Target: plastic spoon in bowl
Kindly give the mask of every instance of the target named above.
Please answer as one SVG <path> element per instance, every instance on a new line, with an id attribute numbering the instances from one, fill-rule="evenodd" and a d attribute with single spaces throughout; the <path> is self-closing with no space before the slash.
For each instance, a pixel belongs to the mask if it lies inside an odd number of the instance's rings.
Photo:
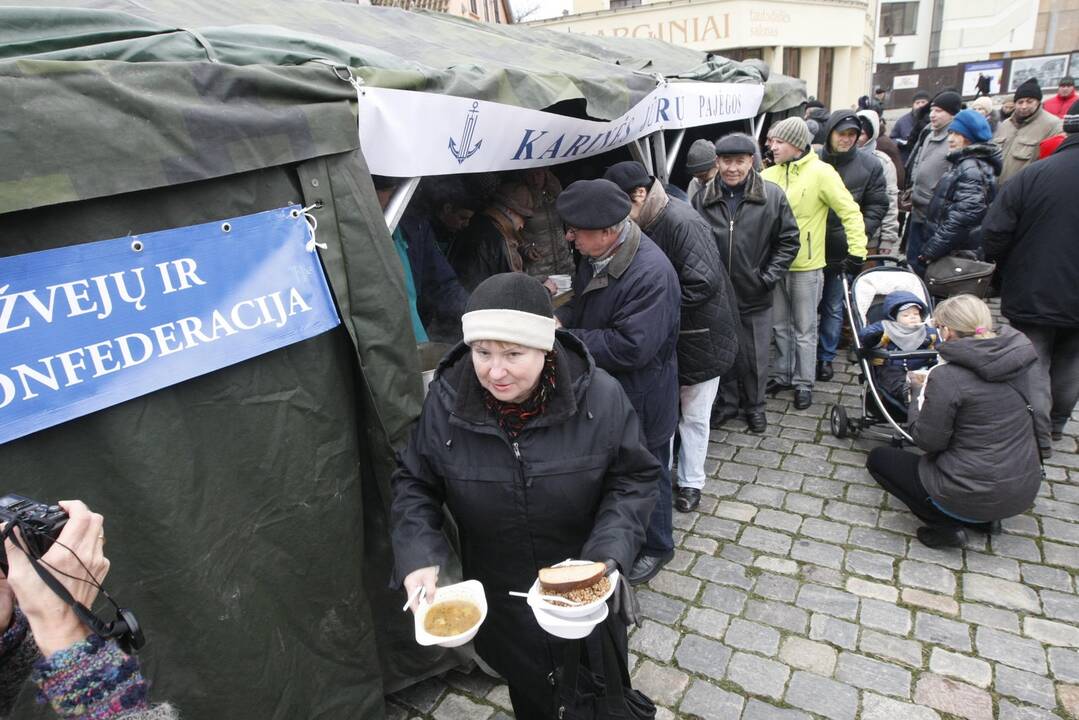
<path id="1" fill-rule="evenodd" d="M 426 596 L 425 587 L 426 586 L 420 585 L 408 599 L 402 608 L 402 611 L 407 611 L 414 600 L 418 598 L 422 600 Z"/>

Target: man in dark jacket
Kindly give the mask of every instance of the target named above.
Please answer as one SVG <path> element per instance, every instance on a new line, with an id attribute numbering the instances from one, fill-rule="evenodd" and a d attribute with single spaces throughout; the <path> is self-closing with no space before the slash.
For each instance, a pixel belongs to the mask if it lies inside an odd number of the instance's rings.
<path id="1" fill-rule="evenodd" d="M 880 162 L 868 154 L 858 152 L 857 141 L 861 131 L 861 124 L 856 114 L 848 110 L 839 110 L 832 113 L 827 126 L 827 142 L 819 152 L 821 159 L 834 167 L 861 211 L 867 237 L 875 237 L 889 208 L 887 188 Z M 848 251 L 846 234 L 837 215 L 829 210 L 826 235 L 826 264 L 822 296 L 818 309 L 820 315 L 816 377 L 819 381 L 829 381 L 833 376 L 832 362 L 835 358 L 843 325 L 844 310 L 842 276 Z"/>
<path id="2" fill-rule="evenodd" d="M 1079 116 L 1072 115 L 1065 118 L 1067 138 L 1053 154 L 1023 170 L 1003 187 L 987 213 L 982 226 L 984 246 L 987 256 L 997 262 L 1001 280 L 1001 311 L 1015 327 L 1027 335 L 1039 355 L 1031 387 L 1037 414 L 1040 446 L 1044 455 L 1049 449 L 1050 439 L 1059 440 L 1079 398 L 1079 245 L 1075 240 L 1079 219 L 1079 204 L 1075 199 L 1075 188 L 1079 187 Z"/>
<path id="3" fill-rule="evenodd" d="M 916 139 L 911 137 L 916 123 L 916 115 L 920 109 L 929 103 L 930 95 L 925 90 L 917 89 L 913 96 L 911 111 L 899 118 L 893 127 L 890 136 L 899 147 L 904 163 L 907 161 L 913 148 L 913 144 Z"/>
<path id="4" fill-rule="evenodd" d="M 676 350 L 681 299 L 678 277 L 664 253 L 629 219 L 631 204 L 624 192 L 608 179 L 580 180 L 566 188 L 555 204 L 566 227 L 567 238 L 582 256 L 573 279 L 574 297 L 555 312 L 559 323 L 583 341 L 598 365 L 621 383 L 639 416 L 646 446 L 665 469 L 658 481 L 658 500 L 649 523 L 643 550 L 628 575 L 633 584 L 649 580 L 673 557 L 672 494 L 669 474 L 671 445 L 678 420 L 678 374 Z"/>
<path id="5" fill-rule="evenodd" d="M 738 346 L 735 325 L 736 300 L 708 225 L 690 205 L 668 196 L 660 182 L 653 179 L 638 161 L 624 161 L 609 167 L 604 176 L 619 186 L 631 200 L 630 217 L 665 254 L 678 274 L 681 291 L 680 330 L 677 348 L 681 409 L 679 427 L 678 479 L 675 506 L 680 512 L 690 512 L 698 507 L 705 482 L 704 468 L 708 444 L 710 412 L 719 388 L 720 379 L 734 364 Z"/>
<path id="6" fill-rule="evenodd" d="M 721 387 L 722 404 L 713 420 L 713 428 L 738 416 L 740 407 L 744 412 L 750 432 L 761 433 L 766 429 L 765 390 L 768 377 L 769 342 L 772 325 L 772 289 L 788 270 L 800 246 L 798 226 L 785 195 L 780 186 L 764 181 L 752 167 L 756 142 L 746 134 L 734 133 L 722 137 L 716 144 L 720 172 L 694 197 L 694 207 L 710 226 L 720 257 L 733 285 L 739 316 L 737 328 L 740 356 L 735 372 L 726 377 Z"/>
<path id="7" fill-rule="evenodd" d="M 523 183 L 509 182 L 500 186 L 487 208 L 473 216 L 468 226 L 457 235 L 448 253 L 448 259 L 465 289 L 471 292 L 481 282 L 492 275 L 507 272 L 521 272 L 525 269 L 522 251 L 529 245 L 522 234 L 525 223 L 533 214 L 533 199 L 530 191 Z"/>

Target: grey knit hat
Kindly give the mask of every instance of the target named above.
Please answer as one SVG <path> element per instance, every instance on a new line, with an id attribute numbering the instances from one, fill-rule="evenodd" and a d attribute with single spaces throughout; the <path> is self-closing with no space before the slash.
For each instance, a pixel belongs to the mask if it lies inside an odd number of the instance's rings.
<path id="1" fill-rule="evenodd" d="M 717 155 L 714 144 L 706 139 L 702 138 L 693 142 L 688 151 L 686 161 L 686 170 L 689 174 L 694 175 L 705 172 L 714 166 Z"/>
<path id="2" fill-rule="evenodd" d="M 774 137 L 786 142 L 800 150 L 808 150 L 813 136 L 806 123 L 802 118 L 794 116 L 786 118 L 772 125 L 768 132 L 768 138 Z"/>

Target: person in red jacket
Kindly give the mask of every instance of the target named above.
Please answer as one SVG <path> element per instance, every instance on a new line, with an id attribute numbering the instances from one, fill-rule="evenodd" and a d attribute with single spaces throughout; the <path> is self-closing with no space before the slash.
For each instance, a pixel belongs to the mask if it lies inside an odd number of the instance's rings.
<path id="1" fill-rule="evenodd" d="M 1044 159 L 1053 153 L 1060 145 L 1066 137 L 1066 133 L 1062 132 L 1061 133 L 1050 137 L 1042 141 L 1039 146 L 1039 153 L 1038 160 Z M 1079 115 L 1079 99 L 1076 99 L 1067 110 L 1062 117 Z"/>
<path id="2" fill-rule="evenodd" d="M 1048 112 L 1062 118 L 1067 114 L 1067 111 L 1077 99 L 1074 80 L 1071 76 L 1065 76 L 1059 81 L 1057 94 L 1051 98 L 1043 102 L 1043 108 Z"/>

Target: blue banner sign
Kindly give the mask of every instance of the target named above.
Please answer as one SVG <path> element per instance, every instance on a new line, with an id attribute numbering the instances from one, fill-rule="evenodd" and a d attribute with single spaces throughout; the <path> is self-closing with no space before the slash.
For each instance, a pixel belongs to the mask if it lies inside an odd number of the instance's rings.
<path id="1" fill-rule="evenodd" d="M 0 258 L 0 439 L 3 443 L 328 331 L 340 323 L 301 207 L 293 206 L 211 223 Z"/>

